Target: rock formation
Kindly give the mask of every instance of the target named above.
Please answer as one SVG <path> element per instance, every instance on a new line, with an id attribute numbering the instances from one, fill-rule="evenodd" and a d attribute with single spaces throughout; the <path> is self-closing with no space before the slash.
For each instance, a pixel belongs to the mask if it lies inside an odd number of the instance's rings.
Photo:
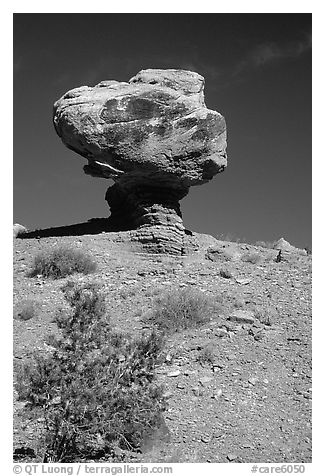
<path id="1" fill-rule="evenodd" d="M 28 232 L 27 228 L 20 224 L 17 223 L 13 225 L 13 237 L 16 238 Z"/>
<path id="2" fill-rule="evenodd" d="M 197 73 L 181 70 L 156 70 L 150 69 L 141 71 L 127 82 L 103 81 L 94 87 L 82 86 L 68 92 L 54 104 L 54 123 L 56 131 L 66 146 L 87 159 L 88 163 L 83 170 L 91 176 L 112 179 L 116 183 L 107 190 L 106 199 L 112 213 L 108 220 L 110 230 L 132 230 L 132 239 L 140 241 L 154 252 L 182 253 L 185 233 L 179 201 L 187 195 L 190 186 L 202 184 L 210 180 L 218 173 L 223 171 L 227 164 L 226 147 L 226 125 L 223 116 L 217 112 L 207 109 L 204 102 L 204 78 Z"/>
<path id="3" fill-rule="evenodd" d="M 282 237 L 277 241 L 274 243 L 273 248 L 282 252 L 289 253 L 294 253 L 298 254 L 305 255 L 307 254 L 306 250 L 297 248 L 292 245 Z"/>

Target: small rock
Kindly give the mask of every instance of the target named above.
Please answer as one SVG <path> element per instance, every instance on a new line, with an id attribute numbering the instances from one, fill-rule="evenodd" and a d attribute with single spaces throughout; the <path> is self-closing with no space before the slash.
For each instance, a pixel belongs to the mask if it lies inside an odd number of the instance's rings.
<path id="1" fill-rule="evenodd" d="M 168 391 L 163 394 L 163 398 L 168 399 L 172 397 L 173 395 L 173 393 L 169 391 Z"/>
<path id="2" fill-rule="evenodd" d="M 51 403 L 54 404 L 60 404 L 61 402 L 61 398 L 62 397 L 58 396 L 54 398 L 53 398 Z"/>
<path id="3" fill-rule="evenodd" d="M 214 331 L 214 335 L 218 337 L 229 337 L 229 335 L 226 329 L 220 328 L 219 328 Z"/>
<path id="4" fill-rule="evenodd" d="M 232 461 L 238 458 L 238 456 L 234 454 L 228 454 L 227 457 L 228 460 L 231 461 Z"/>
<path id="5" fill-rule="evenodd" d="M 219 369 L 222 370 L 224 368 L 224 364 L 220 363 L 214 363 L 213 365 L 213 369 L 217 369 L 215 370 Z"/>
<path id="6" fill-rule="evenodd" d="M 255 385 L 258 380 L 258 378 L 256 377 L 251 377 L 253 378 L 249 378 L 248 381 L 251 385 Z"/>
<path id="7" fill-rule="evenodd" d="M 186 388 L 184 387 L 186 386 L 182 383 L 178 383 L 177 386 L 177 388 L 182 389 Z"/>
<path id="8" fill-rule="evenodd" d="M 198 387 L 193 387 L 192 390 L 194 395 L 197 397 L 202 395 L 202 390 Z"/>
<path id="9" fill-rule="evenodd" d="M 212 397 L 212 398 L 216 399 L 220 398 L 222 394 L 222 390 L 220 389 L 218 389 L 217 392 L 214 393 Z"/>
<path id="10" fill-rule="evenodd" d="M 209 443 L 210 441 L 210 437 L 204 435 L 201 437 L 201 441 L 204 443 Z"/>
<path id="11" fill-rule="evenodd" d="M 249 311 L 239 310 L 235 310 L 229 317 L 228 315 L 228 320 L 232 322 L 245 323 L 249 324 L 253 324 L 255 321 L 253 312 Z"/>
<path id="12" fill-rule="evenodd" d="M 202 386 L 204 386 L 213 380 L 213 378 L 211 377 L 205 376 L 201 378 L 200 377 L 199 381 Z"/>
<path id="13" fill-rule="evenodd" d="M 19 410 L 24 409 L 28 402 L 24 402 L 26 401 L 22 402 L 17 402 L 15 405 L 16 409 Z"/>
<path id="14" fill-rule="evenodd" d="M 252 280 L 253 279 L 247 278 L 235 278 L 236 283 L 243 285 L 245 285 L 249 284 Z"/>
<path id="15" fill-rule="evenodd" d="M 179 371 L 181 370 L 176 370 L 169 372 L 167 375 L 167 377 L 175 377 L 179 376 L 181 372 Z"/>

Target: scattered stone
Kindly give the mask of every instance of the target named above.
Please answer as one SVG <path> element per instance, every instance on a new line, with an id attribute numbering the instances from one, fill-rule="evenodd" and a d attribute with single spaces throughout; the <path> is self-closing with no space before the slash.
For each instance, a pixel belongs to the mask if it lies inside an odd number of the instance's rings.
<path id="1" fill-rule="evenodd" d="M 232 461 L 238 458 L 238 456 L 234 454 L 228 454 L 227 457 L 228 460 L 231 461 Z"/>
<path id="2" fill-rule="evenodd" d="M 248 381 L 251 385 L 255 385 L 257 383 L 258 379 L 257 377 L 252 377 L 248 379 Z"/>
<path id="3" fill-rule="evenodd" d="M 61 398 L 62 397 L 58 396 L 54 398 L 53 398 L 51 403 L 54 404 L 60 404 L 61 402 Z"/>
<path id="4" fill-rule="evenodd" d="M 237 261 L 240 259 L 241 255 L 239 251 L 234 247 L 230 245 L 229 246 L 223 245 L 216 245 L 218 244 L 211 246 L 207 249 L 205 257 L 211 261 Z"/>
<path id="5" fill-rule="evenodd" d="M 214 334 L 215 336 L 223 338 L 221 337 L 229 337 L 229 335 L 226 329 L 220 328 L 216 329 L 215 328 Z"/>
<path id="6" fill-rule="evenodd" d="M 202 390 L 198 387 L 194 387 L 192 388 L 193 394 L 197 397 L 198 397 L 202 395 Z"/>
<path id="7" fill-rule="evenodd" d="M 203 386 L 204 386 L 209 383 L 213 380 L 213 377 L 204 376 L 199 379 L 200 384 Z"/>
<path id="8" fill-rule="evenodd" d="M 209 443 L 211 440 L 212 439 L 208 436 L 203 435 L 202 437 L 201 435 L 201 441 L 204 443 Z"/>
<path id="9" fill-rule="evenodd" d="M 251 278 L 235 278 L 236 283 L 240 284 L 241 285 L 246 285 L 253 281 L 252 280 Z"/>
<path id="10" fill-rule="evenodd" d="M 255 320 L 253 312 L 249 311 L 241 310 L 235 310 L 228 318 L 229 321 L 234 322 L 252 324 L 256 321 Z"/>
<path id="11" fill-rule="evenodd" d="M 177 384 L 177 388 L 180 389 L 185 389 L 185 384 L 184 384 L 180 382 L 180 383 Z"/>
<path id="12" fill-rule="evenodd" d="M 180 375 L 181 374 L 180 370 L 176 370 L 169 372 L 167 375 L 167 377 L 176 377 Z"/>
<path id="13" fill-rule="evenodd" d="M 217 399 L 219 399 L 220 398 L 222 394 L 222 390 L 220 389 L 218 389 L 217 392 L 214 393 L 212 397 L 212 398 Z"/>
<path id="14" fill-rule="evenodd" d="M 172 397 L 173 395 L 173 393 L 169 391 L 167 391 L 163 394 L 163 398 L 167 400 L 168 399 Z"/>

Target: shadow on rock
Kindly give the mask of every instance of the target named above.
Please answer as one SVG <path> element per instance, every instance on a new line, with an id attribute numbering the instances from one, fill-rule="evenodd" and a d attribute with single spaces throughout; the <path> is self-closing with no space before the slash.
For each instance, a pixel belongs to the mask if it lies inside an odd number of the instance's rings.
<path id="1" fill-rule="evenodd" d="M 42 229 L 38 229 L 33 231 L 28 231 L 19 235 L 17 238 L 22 239 L 29 239 L 49 237 L 70 236 L 86 235 L 90 234 L 94 235 L 99 234 L 105 232 L 109 232 L 128 231 L 120 229 L 122 228 L 113 223 L 107 218 L 93 218 L 85 222 L 71 225 L 67 225 Z"/>

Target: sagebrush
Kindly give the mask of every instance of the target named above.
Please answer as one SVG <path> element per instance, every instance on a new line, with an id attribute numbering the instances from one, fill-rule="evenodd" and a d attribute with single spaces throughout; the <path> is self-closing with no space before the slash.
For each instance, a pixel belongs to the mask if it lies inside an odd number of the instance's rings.
<path id="1" fill-rule="evenodd" d="M 180 330 L 198 326 L 203 324 L 211 319 L 216 309 L 216 306 L 212 298 L 208 296 L 203 292 L 189 287 L 178 290 L 170 290 L 155 299 L 155 308 L 150 318 L 163 332 L 175 332 Z"/>
<path id="2" fill-rule="evenodd" d="M 32 268 L 29 274 L 30 277 L 41 275 L 47 278 L 55 278 L 53 279 L 63 278 L 74 273 L 79 273 L 88 274 L 93 272 L 97 269 L 97 264 L 88 253 L 66 246 L 58 246 L 51 249 L 40 252 L 34 259 Z"/>
<path id="3" fill-rule="evenodd" d="M 44 461 L 70 462 L 103 457 L 113 458 L 117 449 L 139 451 L 144 437 L 162 424 L 164 407 L 163 390 L 155 381 L 155 367 L 162 357 L 164 340 L 161 334 L 154 332 L 135 338 L 113 331 L 106 313 L 105 301 L 98 284 L 79 285 L 69 282 L 63 288 L 64 296 L 72 308 L 69 314 L 60 313 L 55 319 L 61 332 L 60 337 L 51 337 L 49 343 L 53 350 L 45 355 L 38 352 L 34 356 L 33 361 L 21 367 L 17 388 L 20 399 L 27 400 L 31 408 L 41 408 L 44 413 L 46 432 L 46 444 Z"/>

